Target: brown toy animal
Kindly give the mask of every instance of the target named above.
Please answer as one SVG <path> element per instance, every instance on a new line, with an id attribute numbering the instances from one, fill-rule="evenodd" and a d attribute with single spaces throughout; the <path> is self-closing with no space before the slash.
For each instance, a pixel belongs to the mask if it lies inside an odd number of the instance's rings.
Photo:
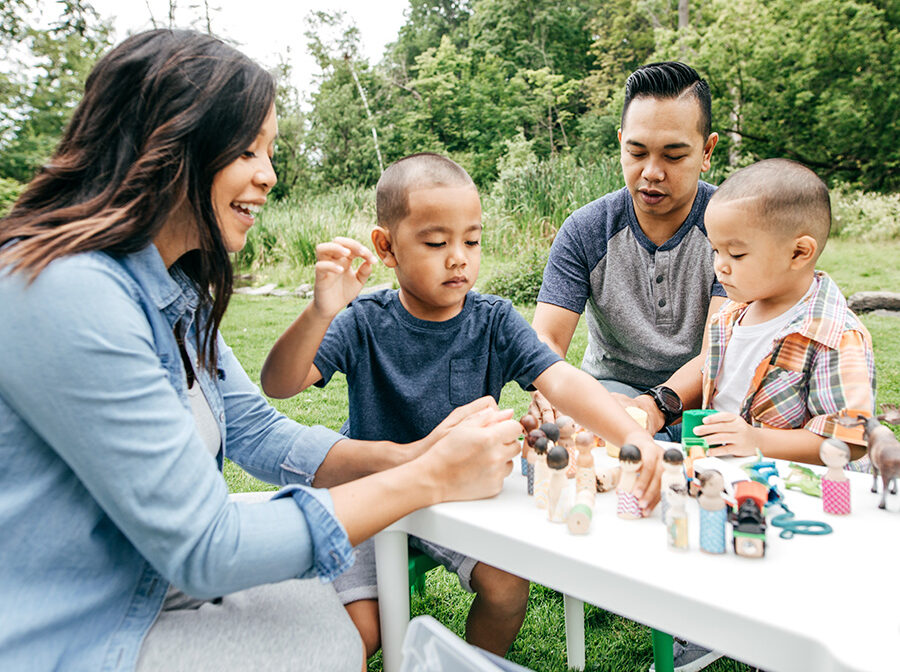
<path id="1" fill-rule="evenodd" d="M 892 495 L 897 493 L 897 487 L 895 479 L 900 476 L 900 442 L 889 429 L 880 423 L 877 418 L 867 418 L 861 415 L 859 419 L 864 428 L 864 434 L 868 447 L 868 453 L 873 469 L 873 479 L 872 492 L 877 492 L 877 481 L 880 473 L 883 485 L 882 498 L 878 508 L 885 509 L 888 487 L 890 483 Z"/>

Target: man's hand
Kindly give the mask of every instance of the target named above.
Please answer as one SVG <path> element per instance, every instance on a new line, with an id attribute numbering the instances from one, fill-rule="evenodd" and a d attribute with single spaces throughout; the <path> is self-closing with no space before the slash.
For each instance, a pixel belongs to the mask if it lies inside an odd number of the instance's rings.
<path id="1" fill-rule="evenodd" d="M 707 454 L 711 456 L 720 456 L 731 455 L 741 457 L 752 456 L 756 455 L 759 444 L 758 437 L 758 429 L 751 426 L 741 417 L 732 413 L 724 412 L 717 412 L 703 418 L 703 424 L 698 426 L 693 430 L 696 435 L 706 439 L 710 447 Z"/>
<path id="2" fill-rule="evenodd" d="M 358 295 L 371 273 L 373 265 L 377 260 L 374 254 L 360 243 L 350 238 L 336 237 L 333 241 L 316 245 L 315 279 L 313 305 L 320 317 L 330 320 Z M 357 269 L 353 269 L 353 261 L 358 258 L 363 260 Z"/>
<path id="3" fill-rule="evenodd" d="M 555 422 L 558 414 L 551 404 L 539 391 L 535 390 L 532 394 L 532 400 L 528 410 L 528 413 L 538 420 L 539 425 L 549 422 Z"/>

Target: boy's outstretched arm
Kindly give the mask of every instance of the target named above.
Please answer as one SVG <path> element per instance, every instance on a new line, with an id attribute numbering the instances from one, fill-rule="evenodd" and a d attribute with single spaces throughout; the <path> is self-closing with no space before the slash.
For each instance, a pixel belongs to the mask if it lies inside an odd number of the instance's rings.
<path id="1" fill-rule="evenodd" d="M 662 470 L 661 461 L 662 451 L 647 431 L 641 428 L 603 386 L 589 374 L 559 360 L 542 372 L 535 380 L 533 384 L 554 406 L 594 433 L 618 445 L 633 444 L 641 450 L 643 466 L 633 491 L 640 500 L 641 507 L 647 514 L 659 500 L 659 479 Z"/>
<path id="2" fill-rule="evenodd" d="M 298 393 L 321 378 L 321 374 L 313 363 L 315 356 L 330 323 L 339 312 L 358 295 L 371 273 L 376 256 L 361 243 L 348 238 L 338 237 L 331 242 L 319 244 L 316 248 L 316 256 L 314 298 L 275 343 L 265 361 L 261 373 L 262 389 L 269 397 L 286 398 Z M 353 261 L 358 258 L 363 260 L 357 268 L 353 268 Z"/>

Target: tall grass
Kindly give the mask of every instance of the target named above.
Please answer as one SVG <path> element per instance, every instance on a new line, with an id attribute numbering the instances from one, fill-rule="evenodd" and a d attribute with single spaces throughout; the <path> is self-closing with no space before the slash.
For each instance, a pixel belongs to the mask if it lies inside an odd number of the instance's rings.
<path id="1" fill-rule="evenodd" d="M 540 162 L 532 162 L 504 172 L 488 192 L 482 194 L 484 231 L 483 250 L 501 265 L 519 265 L 538 254 L 545 254 L 553 237 L 571 212 L 599 197 L 624 185 L 617 156 L 600 157 L 588 164 L 580 163 L 570 155 Z M 277 268 L 276 278 L 307 279 L 308 270 L 315 261 L 315 245 L 338 236 L 346 236 L 367 242 L 376 219 L 374 189 L 341 187 L 322 194 L 298 195 L 268 205 L 249 234 L 246 246 L 236 257 L 236 267 L 242 271 L 260 271 L 268 273 Z M 882 241 L 900 240 L 900 195 L 866 193 L 839 187 L 832 190 L 834 218 L 833 237 L 848 240 Z M 705 174 L 703 178 L 716 183 L 720 175 Z"/>

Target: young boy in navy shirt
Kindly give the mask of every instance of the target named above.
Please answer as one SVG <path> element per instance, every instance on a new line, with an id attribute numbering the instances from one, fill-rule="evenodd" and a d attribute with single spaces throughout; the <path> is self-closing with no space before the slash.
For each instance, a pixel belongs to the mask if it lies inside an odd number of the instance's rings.
<path id="1" fill-rule="evenodd" d="M 349 393 L 349 437 L 402 442 L 421 442 L 452 410 L 488 395 L 497 400 L 505 383 L 514 380 L 525 389 L 538 389 L 557 407 L 594 432 L 620 445 L 628 442 L 640 446 L 646 467 L 634 490 L 647 512 L 657 498 L 660 449 L 592 376 L 568 364 L 546 346 L 506 299 L 472 292 L 479 270 L 482 226 L 480 200 L 474 184 L 466 171 L 449 159 L 435 154 L 417 154 L 397 161 L 383 173 L 376 188 L 377 224 L 370 236 L 379 258 L 396 272 L 400 290 L 383 290 L 356 298 L 371 271 L 374 256 L 358 242 L 343 238 L 317 246 L 315 298 L 275 344 L 262 369 L 262 387 L 269 396 L 288 397 L 313 384 L 324 386 L 336 370 L 347 374 Z M 463 587 L 476 594 L 467 622 L 467 641 L 504 656 L 523 623 L 529 582 L 439 546 L 411 538 L 411 543 L 458 574 Z M 355 565 L 335 581 L 335 587 L 361 633 L 369 656 L 380 644 L 373 544 L 359 546 Z"/>

